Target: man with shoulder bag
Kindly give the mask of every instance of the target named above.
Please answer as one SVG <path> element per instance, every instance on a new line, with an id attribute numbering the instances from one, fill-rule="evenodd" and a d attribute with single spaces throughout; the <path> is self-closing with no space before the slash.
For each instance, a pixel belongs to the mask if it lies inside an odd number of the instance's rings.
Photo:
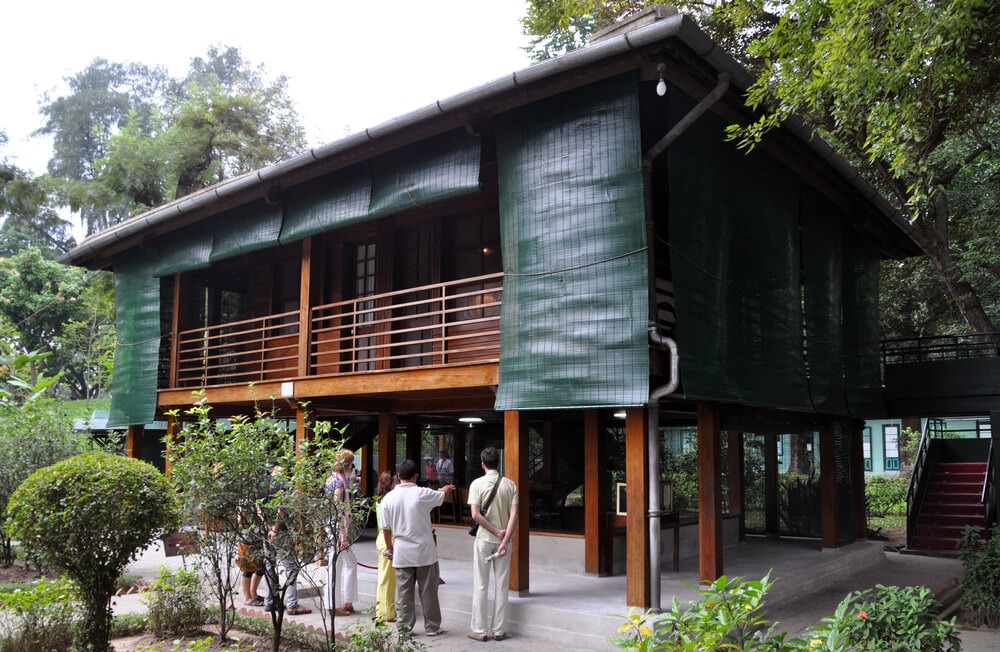
<path id="1" fill-rule="evenodd" d="M 469 533 L 475 537 L 473 555 L 473 593 L 471 627 L 467 637 L 480 641 L 494 640 L 501 641 L 507 638 L 505 623 L 508 599 L 510 560 L 509 549 L 510 541 L 517 524 L 517 508 L 518 500 L 516 484 L 508 478 L 502 477 L 499 472 L 499 452 L 492 446 L 481 451 L 480 459 L 485 475 L 475 480 L 470 486 L 468 502 L 470 506 L 473 523 Z M 488 592 L 491 569 L 495 584 L 495 597 L 492 618 L 488 617 Z"/>

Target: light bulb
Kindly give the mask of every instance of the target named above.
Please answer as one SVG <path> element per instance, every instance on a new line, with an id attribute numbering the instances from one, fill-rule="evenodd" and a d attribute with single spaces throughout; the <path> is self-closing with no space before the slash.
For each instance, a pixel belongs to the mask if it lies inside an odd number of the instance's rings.
<path id="1" fill-rule="evenodd" d="M 661 97 L 665 95 L 667 91 L 667 87 L 665 82 L 661 77 L 656 86 L 656 91 L 657 95 Z"/>

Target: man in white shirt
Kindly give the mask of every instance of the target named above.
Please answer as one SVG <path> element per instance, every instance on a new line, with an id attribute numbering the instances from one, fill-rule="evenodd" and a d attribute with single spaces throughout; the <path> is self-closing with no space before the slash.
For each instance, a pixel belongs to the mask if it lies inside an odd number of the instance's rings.
<path id="1" fill-rule="evenodd" d="M 454 489 L 453 485 L 446 485 L 437 490 L 421 487 L 416 484 L 419 468 L 416 462 L 406 459 L 397 466 L 398 485 L 383 498 L 381 510 L 386 552 L 391 558 L 397 581 L 396 600 L 398 604 L 397 626 L 412 631 L 416 621 L 415 606 L 415 588 L 419 587 L 420 600 L 424 617 L 425 633 L 429 636 L 441 635 L 441 612 L 438 598 L 439 570 L 437 550 L 434 540 L 430 516 L 432 510 L 441 505 Z"/>

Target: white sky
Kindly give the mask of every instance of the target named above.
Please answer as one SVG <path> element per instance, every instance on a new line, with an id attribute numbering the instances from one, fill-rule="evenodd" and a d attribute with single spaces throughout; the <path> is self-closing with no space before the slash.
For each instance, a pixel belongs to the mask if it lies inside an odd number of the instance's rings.
<path id="1" fill-rule="evenodd" d="M 98 56 L 111 61 L 164 65 L 174 77 L 185 74 L 192 57 L 204 55 L 210 45 L 238 47 L 248 62 L 265 65 L 270 78 L 284 73 L 289 79 L 289 90 L 312 146 L 328 142 L 529 66 L 519 20 L 525 14 L 525 0 L 268 0 L 245 0 L 241 2 L 177 0 L 151 3 L 116 0 L 29 0 L 7 3 L 3 12 L 3 42 L 7 63 L 0 68 L 0 127 L 10 138 L 2 152 L 18 166 L 42 174 L 51 152 L 51 143 L 28 136 L 44 123 L 37 109 L 43 92 L 58 97 L 69 92 L 63 78 L 75 75 Z"/>

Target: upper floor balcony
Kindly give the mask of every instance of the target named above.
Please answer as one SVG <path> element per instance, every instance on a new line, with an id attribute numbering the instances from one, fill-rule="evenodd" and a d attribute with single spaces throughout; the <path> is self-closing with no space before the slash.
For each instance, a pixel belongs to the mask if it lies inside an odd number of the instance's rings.
<path id="1" fill-rule="evenodd" d="M 282 381 L 310 377 L 326 377 L 409 368 L 422 368 L 498 361 L 500 345 L 500 312 L 504 274 L 496 273 L 365 296 L 257 317 L 178 331 L 171 347 L 169 388 L 175 389 Z"/>

